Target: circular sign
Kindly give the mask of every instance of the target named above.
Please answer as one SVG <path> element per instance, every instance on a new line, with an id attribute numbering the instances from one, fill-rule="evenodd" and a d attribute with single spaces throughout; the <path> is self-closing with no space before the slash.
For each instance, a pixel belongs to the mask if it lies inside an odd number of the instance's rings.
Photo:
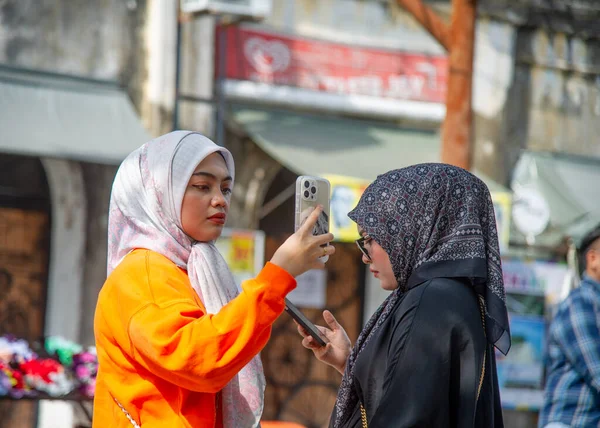
<path id="1" fill-rule="evenodd" d="M 515 192 L 513 200 L 513 207 L 512 212 L 513 216 L 513 220 L 517 229 L 526 236 L 536 236 L 542 233 L 548 225 L 550 220 L 550 209 L 548 204 L 540 192 L 532 188 L 521 188 Z"/>

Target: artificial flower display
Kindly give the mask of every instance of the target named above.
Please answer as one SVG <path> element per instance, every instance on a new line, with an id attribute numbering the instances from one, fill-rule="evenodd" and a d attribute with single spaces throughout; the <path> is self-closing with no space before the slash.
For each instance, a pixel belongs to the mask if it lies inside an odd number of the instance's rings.
<path id="1" fill-rule="evenodd" d="M 26 341 L 9 335 L 0 336 L 0 396 L 9 396 L 17 399 L 21 398 L 38 397 L 60 398 L 68 395 L 72 398 L 89 399 L 93 397 L 97 370 L 97 358 L 95 348 L 91 347 L 86 349 L 79 345 L 59 337 L 49 337 L 40 342 L 30 344 Z"/>

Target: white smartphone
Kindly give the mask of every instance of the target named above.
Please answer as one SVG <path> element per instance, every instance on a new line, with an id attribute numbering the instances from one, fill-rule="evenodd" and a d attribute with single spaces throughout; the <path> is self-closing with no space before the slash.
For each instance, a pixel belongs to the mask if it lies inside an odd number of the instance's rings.
<path id="1" fill-rule="evenodd" d="M 328 180 L 322 177 L 306 176 L 299 176 L 296 181 L 295 216 L 295 232 L 299 229 L 317 205 L 321 205 L 323 210 L 313 230 L 313 235 L 321 235 L 329 232 L 330 200 L 330 184 Z M 329 255 L 319 258 L 324 263 L 328 260 Z"/>

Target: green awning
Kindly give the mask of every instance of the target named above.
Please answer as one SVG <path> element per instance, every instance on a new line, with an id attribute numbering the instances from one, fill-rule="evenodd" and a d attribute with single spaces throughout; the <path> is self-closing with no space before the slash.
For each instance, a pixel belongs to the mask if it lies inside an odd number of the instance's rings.
<path id="1" fill-rule="evenodd" d="M 151 138 L 143 126 L 126 92 L 113 82 L 105 82 L 0 66 L 0 152 L 71 159 L 102 163 L 119 164 L 128 154 Z"/>
<path id="2" fill-rule="evenodd" d="M 277 110 L 233 105 L 230 110 L 234 120 L 248 132 L 259 146 L 280 163 L 297 174 L 316 175 L 340 175 L 373 181 L 377 175 L 390 170 L 424 162 L 440 162 L 440 136 L 437 132 L 406 129 L 387 123 Z M 511 193 L 510 189 L 494 181 L 486 175 L 476 170 L 472 172 L 485 182 L 492 193 Z"/>
<path id="3" fill-rule="evenodd" d="M 439 134 L 429 131 L 409 130 L 392 125 L 378 122 L 257 108 L 236 105 L 231 107 L 231 113 L 234 120 L 246 130 L 257 144 L 271 156 L 296 174 L 317 175 L 339 175 L 371 180 L 375 179 L 377 175 L 389 170 L 426 162 L 439 162 L 440 144 Z"/>
<path id="4" fill-rule="evenodd" d="M 570 155 L 534 152 L 527 151 L 522 153 L 514 170 L 511 186 L 515 194 L 515 204 L 522 204 L 521 212 L 525 214 L 530 213 L 531 221 L 536 220 L 541 207 L 531 206 L 519 196 L 523 189 L 536 192 L 546 201 L 549 217 L 547 227 L 535 240 L 536 245 L 554 247 L 560 245 L 564 236 L 571 236 L 577 243 L 587 232 L 600 223 L 600 159 Z M 515 229 L 511 233 L 511 240 L 518 242 L 525 242 L 525 236 Z"/>

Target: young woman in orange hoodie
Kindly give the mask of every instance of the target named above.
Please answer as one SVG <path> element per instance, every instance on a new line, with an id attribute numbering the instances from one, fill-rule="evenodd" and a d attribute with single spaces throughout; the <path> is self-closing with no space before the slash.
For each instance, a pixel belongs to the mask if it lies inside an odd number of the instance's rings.
<path id="1" fill-rule="evenodd" d="M 262 412 L 265 383 L 259 353 L 269 339 L 272 324 L 284 309 L 284 298 L 296 285 L 294 277 L 310 269 L 324 267 L 318 258 L 334 253 L 333 245 L 322 246 L 334 237 L 330 234 L 315 237 L 310 234 L 321 210 L 317 208 L 306 223 L 280 247 L 256 278 L 243 283 L 240 290 L 213 242 L 220 236 L 227 215 L 234 178 L 234 163 L 230 153 L 200 134 L 187 131 L 176 131 L 150 141 L 129 155 L 120 166 L 113 185 L 109 212 L 108 277 L 99 295 L 94 322 L 99 365 L 94 403 L 93 428 L 120 427 L 205 427 L 248 428 L 258 426 Z"/>

